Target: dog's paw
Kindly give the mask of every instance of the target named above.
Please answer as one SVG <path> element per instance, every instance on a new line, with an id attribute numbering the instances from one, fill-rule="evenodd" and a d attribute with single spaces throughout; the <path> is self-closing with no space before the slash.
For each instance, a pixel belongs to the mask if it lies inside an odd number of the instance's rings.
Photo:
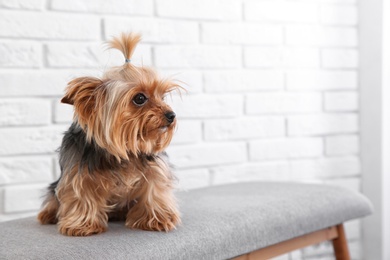
<path id="1" fill-rule="evenodd" d="M 105 232 L 107 229 L 107 227 L 95 224 L 87 224 L 84 226 L 75 226 L 77 227 L 72 226 L 70 227 L 59 225 L 59 232 L 64 235 L 71 236 L 88 236 Z"/>
<path id="2" fill-rule="evenodd" d="M 175 213 L 166 213 L 163 215 L 157 214 L 153 214 L 136 219 L 130 218 L 129 217 L 126 221 L 126 226 L 133 229 L 138 229 L 152 231 L 163 231 L 167 232 L 171 230 L 177 228 L 175 227 L 181 223 L 181 222 L 179 214 Z"/>
<path id="3" fill-rule="evenodd" d="M 57 219 L 56 212 L 54 211 L 50 211 L 46 209 L 45 209 L 41 211 L 38 216 L 38 219 L 41 224 L 56 224 L 58 220 Z"/>

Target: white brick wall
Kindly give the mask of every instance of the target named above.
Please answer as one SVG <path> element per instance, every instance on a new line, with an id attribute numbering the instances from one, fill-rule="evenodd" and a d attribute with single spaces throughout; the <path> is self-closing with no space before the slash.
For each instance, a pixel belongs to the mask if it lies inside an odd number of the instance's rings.
<path id="1" fill-rule="evenodd" d="M 179 178 L 179 188 L 186 189 L 243 181 L 304 181 L 336 184 L 356 190 L 360 189 L 358 72 L 359 66 L 358 17 L 356 0 L 159 0 L 83 0 L 0 0 L 0 221 L 36 214 L 41 202 L 44 187 L 59 175 L 56 152 L 62 136 L 72 119 L 72 107 L 58 103 L 67 82 L 74 77 L 88 75 L 99 76 L 106 67 L 123 64 L 123 59 L 117 51 L 106 51 L 103 42 L 122 31 L 135 31 L 143 33 L 143 40 L 135 54 L 134 63 L 154 66 L 164 75 L 176 78 L 184 82 L 188 92 L 181 97 L 174 95 L 170 101 L 179 117 L 179 128 L 168 151 Z M 279 259 L 330 259 L 331 251 L 329 245 L 323 244 L 284 256 Z M 351 222 L 347 227 L 354 259 L 359 259 L 360 222 Z"/>

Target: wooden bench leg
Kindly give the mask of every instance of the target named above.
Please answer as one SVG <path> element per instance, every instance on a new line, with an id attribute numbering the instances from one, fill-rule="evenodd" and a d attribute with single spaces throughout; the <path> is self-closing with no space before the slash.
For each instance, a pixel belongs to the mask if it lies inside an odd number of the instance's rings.
<path id="1" fill-rule="evenodd" d="M 338 225 L 311 233 L 269 246 L 234 258 L 234 260 L 267 260 L 280 255 L 308 246 L 312 245 L 317 244 L 324 241 L 332 241 L 336 260 L 350 260 L 350 257 L 345 232 L 343 227 L 343 223 Z"/>
<path id="2" fill-rule="evenodd" d="M 344 229 L 343 224 L 339 224 L 336 228 L 337 228 L 338 237 L 337 238 L 333 240 L 333 247 L 336 260 L 350 260 L 350 256 L 348 248 L 348 245 Z"/>

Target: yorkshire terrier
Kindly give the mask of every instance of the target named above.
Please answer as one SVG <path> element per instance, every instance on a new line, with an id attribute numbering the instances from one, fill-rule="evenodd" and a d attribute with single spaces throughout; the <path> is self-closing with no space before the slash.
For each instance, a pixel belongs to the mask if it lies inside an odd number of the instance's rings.
<path id="1" fill-rule="evenodd" d="M 173 192 L 174 177 L 164 151 L 172 139 L 176 123 L 176 115 L 164 101 L 164 97 L 172 91 L 181 89 L 179 85 L 170 80 L 159 78 L 155 71 L 147 67 L 137 67 L 130 62 L 134 50 L 141 38 L 138 34 L 122 34 L 109 42 L 109 47 L 120 50 L 126 58 L 123 66 L 115 67 L 104 73 L 103 78 L 85 77 L 76 78 L 69 82 L 65 94 L 60 102 L 74 105 L 74 121 L 64 135 L 59 151 L 59 160 L 61 172 L 60 178 L 49 186 L 49 191 L 38 218 L 41 224 L 58 224 L 59 233 L 71 236 L 88 236 L 106 231 L 108 220 L 115 219 L 124 220 L 127 227 L 134 229 L 165 231 L 173 230 L 180 222 L 180 216 Z"/>

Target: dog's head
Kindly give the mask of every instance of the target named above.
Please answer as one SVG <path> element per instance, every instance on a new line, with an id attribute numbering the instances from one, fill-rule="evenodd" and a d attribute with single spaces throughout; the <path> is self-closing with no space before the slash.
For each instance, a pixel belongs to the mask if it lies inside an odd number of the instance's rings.
<path id="1" fill-rule="evenodd" d="M 164 99 L 167 94 L 175 90 L 182 89 L 179 85 L 170 80 L 159 78 L 155 71 L 146 67 L 137 67 L 130 63 L 131 56 L 137 44 L 140 40 L 140 36 L 135 34 L 122 34 L 120 38 L 115 38 L 109 43 L 111 48 L 119 49 L 124 54 L 126 61 L 123 66 L 115 67 L 105 73 L 102 78 L 85 77 L 77 78 L 68 83 L 67 91 L 61 102 L 74 105 L 75 111 L 74 117 L 86 133 L 88 141 L 94 140 L 100 146 L 119 159 L 128 159 L 129 152 L 135 156 L 142 154 L 155 154 L 165 149 L 171 141 L 176 124 L 176 115 L 169 106 L 165 103 Z"/>

